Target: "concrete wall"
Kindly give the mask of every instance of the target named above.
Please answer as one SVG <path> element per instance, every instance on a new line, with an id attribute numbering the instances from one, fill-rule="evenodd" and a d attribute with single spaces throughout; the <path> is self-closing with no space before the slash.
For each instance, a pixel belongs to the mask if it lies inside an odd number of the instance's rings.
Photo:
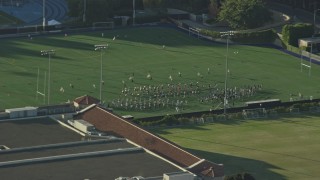
<path id="1" fill-rule="evenodd" d="M 163 176 L 163 180 L 195 180 L 195 178 L 192 174 L 188 174 L 184 173 L 186 174 L 173 174 L 175 175 L 165 174 Z"/>
<path id="2" fill-rule="evenodd" d="M 0 112 L 0 119 L 8 119 L 10 117 L 9 114 L 9 113 L 4 112 Z"/>

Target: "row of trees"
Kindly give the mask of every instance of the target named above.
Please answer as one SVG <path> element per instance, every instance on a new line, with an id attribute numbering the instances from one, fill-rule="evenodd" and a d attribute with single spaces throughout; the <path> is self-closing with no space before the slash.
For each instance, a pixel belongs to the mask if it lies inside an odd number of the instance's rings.
<path id="1" fill-rule="evenodd" d="M 237 29 L 249 29 L 258 27 L 262 25 L 267 22 L 272 20 L 270 11 L 266 8 L 264 2 L 261 1 L 263 0 L 245 0 L 241 1 L 237 0 L 225 0 L 222 5 L 219 14 L 219 20 L 223 20 L 227 21 L 232 28 Z"/>
<path id="2" fill-rule="evenodd" d="M 279 3 L 287 5 L 292 6 L 292 8 L 297 8 L 304 9 L 312 11 L 315 9 L 319 9 L 320 8 L 320 4 L 319 0 L 267 0 L 265 1 Z"/>
<path id="3" fill-rule="evenodd" d="M 78 1 L 80 0 L 67 0 L 68 5 L 69 9 L 69 16 L 74 17 L 82 17 L 84 13 L 85 13 L 88 20 L 92 22 L 94 21 L 101 20 L 107 17 L 111 17 L 115 15 L 132 15 L 133 5 L 133 0 L 84 0 Z M 168 7 L 177 8 L 193 12 L 199 13 L 201 12 L 206 13 L 208 9 L 208 5 L 210 4 L 210 0 L 135 0 L 135 8 L 138 9 L 152 8 L 155 9 L 163 9 Z M 217 1 L 213 0 L 211 1 Z"/>
<path id="4" fill-rule="evenodd" d="M 262 0 L 186 0 L 135 0 L 135 9 L 150 9 L 159 10 L 159 12 L 165 12 L 165 8 L 175 8 L 184 10 L 198 14 L 204 13 L 208 13 L 219 18 L 218 20 L 228 22 L 232 28 L 239 29 L 245 29 L 258 27 L 267 21 L 271 20 L 271 13 L 266 9 Z M 134 0 L 81 0 L 83 1 L 75 0 L 67 0 L 69 9 L 69 15 L 72 17 L 77 17 L 82 18 L 84 14 L 88 23 L 99 21 L 106 21 L 107 18 L 111 18 L 115 15 L 123 15 L 132 16 Z"/>
<path id="5" fill-rule="evenodd" d="M 132 15 L 132 11 L 133 3 L 132 1 L 124 0 L 81 0 L 82 1 L 76 0 L 67 0 L 69 10 L 68 14 L 72 17 L 77 17 L 81 19 L 85 14 L 86 21 L 89 23 L 99 21 L 106 21 L 107 18 L 111 18 L 115 15 Z M 136 7 L 137 9 L 142 8 L 142 0 L 136 0 Z"/>

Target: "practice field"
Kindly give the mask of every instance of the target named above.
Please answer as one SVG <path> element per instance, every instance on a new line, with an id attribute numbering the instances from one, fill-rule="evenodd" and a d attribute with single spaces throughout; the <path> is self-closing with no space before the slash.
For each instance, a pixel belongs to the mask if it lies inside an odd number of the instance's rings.
<path id="1" fill-rule="evenodd" d="M 179 113 L 222 108 L 221 100 L 224 87 L 226 45 L 214 43 L 191 37 L 186 33 L 178 31 L 173 28 L 155 27 L 140 27 L 138 28 L 120 29 L 90 33 L 28 37 L 5 39 L 1 39 L 0 48 L 0 109 L 25 106 L 38 106 L 47 103 L 47 96 L 45 100 L 40 94 L 36 100 L 37 84 L 40 92 L 44 93 L 48 91 L 47 82 L 44 78 L 48 78 L 48 55 L 42 56 L 40 51 L 53 49 L 57 52 L 51 56 L 50 91 L 50 105 L 65 102 L 86 94 L 99 98 L 100 66 L 101 56 L 103 63 L 103 73 L 102 100 L 113 107 L 117 113 L 134 115 L 136 117 L 141 117 L 172 113 L 177 113 L 177 105 Z M 237 45 L 230 45 L 228 56 L 229 65 L 228 72 L 228 87 L 239 90 L 242 88 L 248 91 L 254 88 L 259 90 L 251 95 L 246 95 L 235 100 L 229 100 L 229 106 L 243 105 L 244 101 L 277 98 L 289 102 L 290 94 L 293 99 L 308 98 L 312 95 L 314 99 L 320 97 L 320 68 L 313 64 L 310 78 L 306 68 L 300 73 L 300 59 L 289 55 L 273 48 Z M 102 52 L 93 50 L 96 44 L 108 44 L 109 48 Z M 213 100 L 208 96 L 219 95 L 218 99 Z M 165 89 L 165 94 L 159 94 L 161 87 Z M 39 78 L 37 82 L 39 67 Z M 187 93 L 183 92 L 187 89 Z"/>
<path id="2" fill-rule="evenodd" d="M 299 180 L 303 179 L 314 180 L 319 179 L 320 157 L 319 153 L 320 149 L 320 133 L 320 117 L 307 116 L 299 117 L 282 118 L 278 120 L 252 120 L 246 121 L 234 120 L 230 120 L 223 122 L 218 122 L 201 126 L 194 126 L 168 129 L 166 128 L 153 129 L 154 132 L 174 142 L 199 156 L 217 163 L 221 163 L 225 165 L 225 174 L 229 175 L 244 172 L 249 172 L 258 180 L 282 179 Z"/>

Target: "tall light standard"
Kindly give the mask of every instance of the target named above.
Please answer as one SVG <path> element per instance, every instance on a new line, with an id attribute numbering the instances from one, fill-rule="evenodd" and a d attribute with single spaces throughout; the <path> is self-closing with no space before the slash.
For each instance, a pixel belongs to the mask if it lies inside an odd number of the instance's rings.
<path id="1" fill-rule="evenodd" d="M 84 0 L 83 4 L 84 6 L 83 20 L 84 24 L 86 21 L 86 4 L 87 6 L 86 0 Z"/>
<path id="2" fill-rule="evenodd" d="M 46 22 L 45 13 L 45 8 L 46 0 L 43 0 L 43 31 L 45 31 Z"/>
<path id="3" fill-rule="evenodd" d="M 96 45 L 94 46 L 96 51 L 99 50 L 100 50 L 101 55 L 100 58 L 100 103 L 102 103 L 102 86 L 103 82 L 102 77 L 102 54 L 103 56 L 102 50 L 106 49 L 108 46 L 108 45 L 103 44 L 101 45 Z"/>
<path id="4" fill-rule="evenodd" d="M 133 0 L 133 27 L 135 24 L 135 15 L 136 17 L 135 10 L 135 0 Z"/>
<path id="5" fill-rule="evenodd" d="M 316 34 L 316 14 L 318 10 L 320 10 L 320 9 L 316 9 L 314 11 L 314 17 L 313 21 L 314 29 L 314 34 Z"/>
<path id="6" fill-rule="evenodd" d="M 225 83 L 224 92 L 225 90 L 224 95 L 224 111 L 225 119 L 227 119 L 227 103 L 228 105 L 227 98 L 227 87 L 228 71 L 229 71 L 228 68 L 228 56 L 229 46 L 229 42 L 230 36 L 233 36 L 234 35 L 234 31 L 228 31 L 226 32 L 220 32 L 221 36 L 222 37 L 226 37 L 227 43 L 226 42 L 227 46 L 227 49 L 225 63 Z"/>
<path id="7" fill-rule="evenodd" d="M 49 59 L 48 68 L 48 100 L 47 102 L 49 106 L 50 103 L 50 82 L 51 66 L 50 64 L 51 60 L 51 55 L 55 54 L 55 50 L 42 50 L 41 53 L 41 55 L 48 55 Z"/>

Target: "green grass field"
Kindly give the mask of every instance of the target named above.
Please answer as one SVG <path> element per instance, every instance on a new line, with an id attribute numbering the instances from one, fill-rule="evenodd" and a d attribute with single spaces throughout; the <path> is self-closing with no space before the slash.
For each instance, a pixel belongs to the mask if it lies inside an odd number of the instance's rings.
<path id="1" fill-rule="evenodd" d="M 225 165 L 225 174 L 229 175 L 244 172 L 248 172 L 254 176 L 257 180 L 277 180 L 282 179 L 299 180 L 303 179 L 314 180 L 319 179 L 318 172 L 320 168 L 320 146 L 318 142 L 320 141 L 320 117 L 308 116 L 282 118 L 277 120 L 253 120 L 247 121 L 231 120 L 199 126 L 195 126 L 175 128 L 170 129 L 166 128 L 153 129 L 154 132 L 172 141 L 203 158 L 210 160 L 217 163 L 221 163 Z"/>
<path id="2" fill-rule="evenodd" d="M 0 109 L 25 106 L 38 106 L 43 104 L 43 98 L 39 96 L 37 101 L 36 98 L 37 72 L 40 67 L 39 89 L 43 92 L 45 70 L 48 77 L 48 56 L 40 56 L 40 50 L 53 49 L 57 52 L 51 59 L 51 93 L 50 103 L 55 104 L 64 102 L 86 94 L 99 98 L 100 62 L 100 52 L 94 51 L 94 44 L 109 44 L 109 48 L 103 54 L 103 79 L 105 83 L 103 87 L 103 101 L 108 102 L 119 97 L 125 81 L 126 87 L 166 84 L 172 82 L 167 78 L 171 75 L 173 79 L 172 83 L 188 83 L 213 84 L 220 88 L 224 88 L 226 45 L 203 41 L 171 28 L 150 27 L 104 31 L 104 38 L 100 32 L 77 34 L 68 34 L 67 38 L 63 34 L 48 36 L 36 36 L 31 39 L 27 37 L 6 39 L 1 39 L 0 50 Z M 278 98 L 288 102 L 291 95 L 300 93 L 307 97 L 320 98 L 320 83 L 320 69 L 315 64 L 312 68 L 312 74 L 310 78 L 306 69 L 300 73 L 300 59 L 271 48 L 239 45 L 231 45 L 229 49 L 229 76 L 228 87 L 258 84 L 263 84 L 263 90 L 253 97 L 237 101 L 235 105 L 243 105 L 244 101 Z M 208 103 L 202 104 L 195 98 L 190 98 L 188 103 L 183 112 L 190 112 L 209 109 L 216 105 Z M 148 111 L 128 112 L 121 110 L 115 110 L 121 114 L 131 114 L 137 117 L 143 117 L 171 113 L 175 113 L 175 109 L 165 109 L 156 111 Z M 134 83 L 127 80 L 134 72 Z M 152 80 L 145 78 L 149 72 L 153 76 Z M 61 87 L 65 89 L 64 93 L 60 92 Z M 117 40 L 112 40 L 114 36 L 118 36 Z M 183 73 L 181 77 L 177 76 L 179 72 Z M 196 75 L 202 73 L 202 78 Z M 98 88 L 92 88 L 94 83 Z M 210 74 L 206 72 L 210 67 Z M 164 44 L 166 48 L 162 49 Z"/>

